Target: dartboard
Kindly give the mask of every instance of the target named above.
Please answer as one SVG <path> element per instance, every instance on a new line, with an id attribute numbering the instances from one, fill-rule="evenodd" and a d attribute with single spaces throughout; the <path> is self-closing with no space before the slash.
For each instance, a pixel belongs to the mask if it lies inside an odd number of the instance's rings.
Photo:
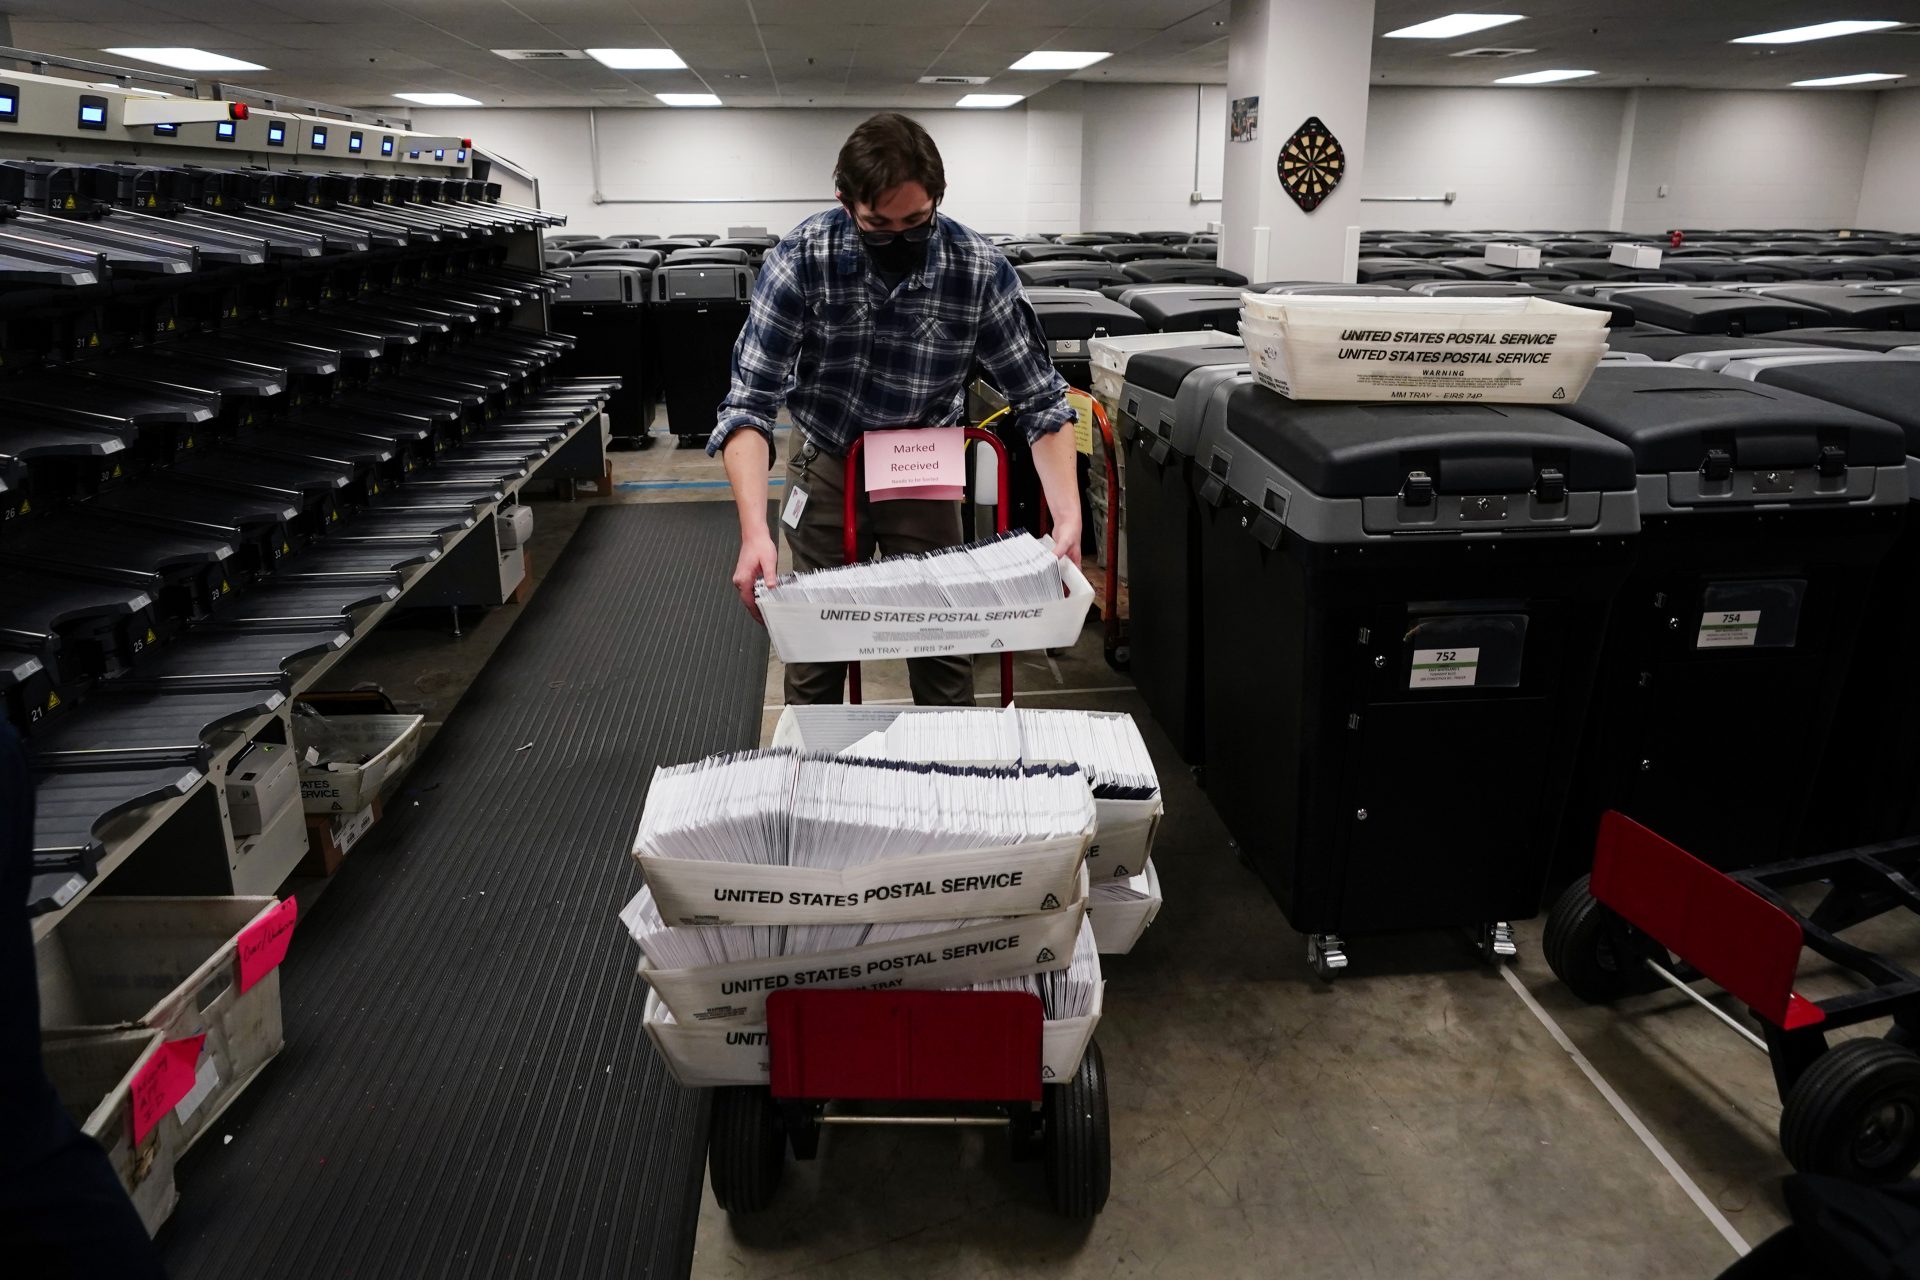
<path id="1" fill-rule="evenodd" d="M 1281 147 L 1277 162 L 1279 180 L 1291 198 L 1305 211 L 1311 212 L 1332 192 L 1343 176 L 1345 159 L 1342 146 L 1319 117 L 1309 117 Z"/>

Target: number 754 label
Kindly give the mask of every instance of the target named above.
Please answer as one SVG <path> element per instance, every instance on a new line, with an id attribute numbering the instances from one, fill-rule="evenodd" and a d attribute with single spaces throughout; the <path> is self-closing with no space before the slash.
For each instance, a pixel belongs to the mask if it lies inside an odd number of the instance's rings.
<path id="1" fill-rule="evenodd" d="M 1696 641 L 1696 648 L 1753 647 L 1756 643 L 1761 612 L 1757 610 L 1740 611 L 1709 611 L 1704 614 Z"/>

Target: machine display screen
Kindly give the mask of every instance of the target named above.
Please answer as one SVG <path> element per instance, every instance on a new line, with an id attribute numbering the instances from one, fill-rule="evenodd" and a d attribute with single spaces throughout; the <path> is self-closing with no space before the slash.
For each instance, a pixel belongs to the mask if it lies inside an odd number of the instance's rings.
<path id="1" fill-rule="evenodd" d="M 179 124 L 159 124 L 154 126 L 154 135 L 162 137 L 174 137 L 179 135 Z"/>
<path id="2" fill-rule="evenodd" d="M 269 123 L 267 133 L 267 142 L 269 146 L 284 146 L 286 132 L 284 124 L 278 123 Z"/>
<path id="3" fill-rule="evenodd" d="M 364 137 L 361 132 L 355 131 L 350 133 L 348 141 L 349 152 L 359 153 L 363 148 L 364 144 Z"/>
<path id="4" fill-rule="evenodd" d="M 383 137 L 381 145 L 381 155 L 388 156 L 394 154 L 395 146 L 395 140 L 391 137 Z"/>
<path id="5" fill-rule="evenodd" d="M 456 154 L 457 161 L 462 163 L 466 162 L 468 155 L 467 150 L 463 148 L 458 150 Z"/>
<path id="6" fill-rule="evenodd" d="M 103 124 L 106 116 L 105 108 L 97 106 L 84 105 L 79 108 L 79 119 L 82 124 Z"/>
<path id="7" fill-rule="evenodd" d="M 328 129 L 321 127 L 315 127 L 311 134 L 311 145 L 316 150 L 325 148 L 328 140 Z"/>
<path id="8" fill-rule="evenodd" d="M 12 94 L 0 95 L 0 117 L 12 118 L 17 117 L 17 100 Z"/>
<path id="9" fill-rule="evenodd" d="M 434 157 L 436 161 L 443 161 L 445 157 L 445 153 L 444 149 L 436 149 L 434 153 Z"/>
<path id="10" fill-rule="evenodd" d="M 232 121 L 216 122 L 216 140 L 230 142 L 235 140 L 236 134 L 236 126 Z"/>
<path id="11" fill-rule="evenodd" d="M 408 155 L 409 159 L 418 160 L 422 154 L 417 150 L 409 150 Z"/>

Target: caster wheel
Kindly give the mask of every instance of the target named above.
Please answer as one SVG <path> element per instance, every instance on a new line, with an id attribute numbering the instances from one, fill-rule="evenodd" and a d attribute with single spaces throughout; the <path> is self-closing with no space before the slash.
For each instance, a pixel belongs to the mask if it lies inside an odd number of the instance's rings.
<path id="1" fill-rule="evenodd" d="M 1120 673 L 1127 673 L 1130 668 L 1130 645 L 1121 644 L 1107 648 L 1104 653 L 1105 659 L 1110 669 Z"/>
<path id="2" fill-rule="evenodd" d="M 760 1086 L 738 1086 L 714 1089 L 709 1146 L 709 1175 L 716 1202 L 729 1213 L 751 1213 L 766 1209 L 778 1187 L 784 1170 L 785 1140 L 777 1109 L 767 1088 Z"/>
<path id="3" fill-rule="evenodd" d="M 1779 1132 L 1783 1151 L 1796 1170 L 1839 1177 L 1859 1183 L 1877 1185 L 1903 1180 L 1920 1161 L 1920 1054 L 1880 1039 L 1858 1039 L 1841 1043 L 1816 1060 L 1787 1093 Z"/>
<path id="4" fill-rule="evenodd" d="M 677 437 L 677 448 L 684 450 L 704 447 L 705 437 L 681 435 Z"/>
<path id="5" fill-rule="evenodd" d="M 1345 971 L 1349 962 L 1342 938 L 1333 934 L 1315 934 L 1307 937 L 1307 958 L 1316 975 L 1324 981 L 1330 982 Z"/>
<path id="6" fill-rule="evenodd" d="M 1493 966 L 1511 963 L 1517 961 L 1517 946 L 1511 924 L 1503 920 L 1481 926 L 1477 936 L 1477 946 L 1484 962 Z"/>
<path id="7" fill-rule="evenodd" d="M 1066 1082 L 1046 1088 L 1043 1109 L 1042 1155 L 1049 1196 L 1056 1211 L 1067 1218 L 1084 1219 L 1098 1215 L 1108 1199 L 1110 1184 L 1110 1140 L 1108 1104 L 1103 1062 L 1097 1043 L 1089 1042 L 1078 1069 Z"/>
<path id="8" fill-rule="evenodd" d="M 1596 899 L 1589 890 L 1590 877 L 1583 876 L 1567 889 L 1553 907 L 1544 930 L 1543 953 L 1554 975 L 1576 996 L 1587 1003 L 1605 1003 L 1627 995 L 1656 990 L 1661 982 L 1639 962 L 1653 944 Z"/>

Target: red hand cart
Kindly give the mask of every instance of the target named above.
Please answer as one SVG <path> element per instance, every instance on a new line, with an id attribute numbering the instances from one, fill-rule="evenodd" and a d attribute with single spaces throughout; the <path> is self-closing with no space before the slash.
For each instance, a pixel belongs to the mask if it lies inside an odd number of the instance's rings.
<path id="1" fill-rule="evenodd" d="M 1779 1128 L 1783 1151 L 1795 1169 L 1877 1184 L 1904 1179 L 1920 1159 L 1920 976 L 1840 935 L 1849 928 L 1901 909 L 1920 916 L 1920 839 L 1912 838 L 1723 873 L 1619 813 L 1602 818 L 1593 872 L 1570 886 L 1550 912 L 1542 949 L 1555 975 L 1579 998 L 1596 1004 L 1672 986 L 1702 1006 L 1769 1057 L 1783 1109 Z M 1793 990 L 1802 948 L 1820 955 L 1861 982 L 1843 994 L 1813 1001 Z M 1746 1005 L 1759 1033 L 1704 998 L 1693 984 L 1709 980 Z M 1890 1016 L 1895 1020 L 1886 1037 L 1851 1038 L 1829 1047 L 1827 1032 Z M 1804 914 L 1783 895 L 1791 889 L 1825 884 L 1818 905 Z"/>
<path id="2" fill-rule="evenodd" d="M 796 1159 L 815 1158 L 822 1127 L 912 1125 L 1005 1127 L 1014 1159 L 1041 1159 L 1051 1203 L 1065 1217 L 1091 1218 L 1105 1206 L 1110 1184 L 1110 1133 L 1103 1061 L 1097 1043 L 1089 1039 L 1076 1071 L 1059 1084 L 1043 1084 L 1041 1051 L 1043 1016 L 1039 997 L 1018 992 L 805 990 L 775 992 L 767 1000 L 771 1085 L 716 1089 L 709 1149 L 710 1177 L 716 1201 L 731 1214 L 765 1209 L 779 1185 L 789 1148 Z"/>

